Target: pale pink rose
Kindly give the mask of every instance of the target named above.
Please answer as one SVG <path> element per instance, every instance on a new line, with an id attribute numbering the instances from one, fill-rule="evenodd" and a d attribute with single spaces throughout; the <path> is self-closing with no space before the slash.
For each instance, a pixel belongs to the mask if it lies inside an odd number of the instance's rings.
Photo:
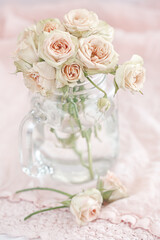
<path id="1" fill-rule="evenodd" d="M 101 35 L 93 35 L 86 38 L 81 38 L 79 42 L 80 42 L 80 45 L 78 50 L 78 54 L 79 58 L 83 63 L 87 70 L 88 74 L 94 74 L 99 72 L 108 73 L 113 70 L 116 66 L 118 61 L 118 55 L 115 51 L 112 44 L 108 41 L 107 41 L 105 37 Z"/>
<path id="2" fill-rule="evenodd" d="M 74 56 L 77 52 L 77 47 L 78 41 L 77 43 L 77 38 L 71 35 L 67 32 L 65 32 L 58 30 L 53 30 L 55 31 L 49 33 L 45 32 L 39 36 L 39 45 L 38 50 L 40 57 L 52 66 L 57 68 L 70 58 Z"/>
<path id="3" fill-rule="evenodd" d="M 113 40 L 114 35 L 114 31 L 113 27 L 112 27 L 104 21 L 100 20 L 98 25 L 96 29 L 91 32 L 91 34 L 93 34 L 102 35 L 106 37 L 104 38 L 108 41 L 112 42 Z"/>
<path id="4" fill-rule="evenodd" d="M 95 189 L 89 189 L 91 190 L 87 190 L 78 194 L 74 197 L 72 198 L 70 206 L 70 210 L 72 214 L 76 217 L 76 220 L 79 225 L 85 225 L 86 223 L 94 220 L 97 219 L 100 213 L 101 208 L 103 200 L 101 194 L 99 190 Z"/>
<path id="5" fill-rule="evenodd" d="M 145 81 L 145 70 L 143 66 L 143 58 L 137 55 L 133 55 L 130 61 L 125 62 L 122 66 L 121 64 L 116 71 L 115 80 L 119 88 L 128 89 L 134 92 L 140 91 L 143 87 L 143 85 Z"/>
<path id="6" fill-rule="evenodd" d="M 64 85 L 70 85 L 68 86 L 73 87 L 78 84 L 77 83 L 78 81 L 82 82 L 86 79 L 85 78 L 83 71 L 81 62 L 77 60 L 69 60 L 63 64 L 61 68 L 57 69 L 56 73 L 56 77 L 57 81 L 58 81 Z"/>
<path id="7" fill-rule="evenodd" d="M 46 19 L 42 20 L 37 23 L 36 28 L 37 34 L 41 34 L 43 32 L 47 32 L 49 33 L 57 29 L 64 31 L 65 31 L 65 29 L 63 25 L 61 24 L 60 20 L 56 18 L 53 19 L 49 18 L 51 19 Z"/>
<path id="8" fill-rule="evenodd" d="M 17 49 L 15 54 L 15 58 L 19 60 L 22 60 L 29 64 L 34 64 L 32 63 L 38 62 L 39 58 L 37 48 L 37 40 L 36 29 L 35 25 L 34 25 L 29 28 L 25 29 L 23 33 L 19 36 Z"/>
<path id="9" fill-rule="evenodd" d="M 109 201 L 114 201 L 128 196 L 128 193 L 126 188 L 116 176 L 115 174 L 110 171 L 108 171 L 106 176 L 101 178 L 103 185 L 104 192 L 105 191 L 114 190 L 112 194 L 109 198 Z"/>
<path id="10" fill-rule="evenodd" d="M 74 9 L 76 10 L 72 10 L 69 12 L 64 16 L 64 25 L 69 32 L 74 35 L 78 37 L 80 37 L 88 35 L 94 30 L 95 30 L 99 23 L 99 20 L 97 15 L 93 12 L 89 11 L 86 9 Z"/>
<path id="11" fill-rule="evenodd" d="M 35 63 L 32 68 L 28 69 L 29 70 L 23 73 L 24 78 L 24 82 L 27 88 L 28 88 L 33 92 L 38 92 L 42 94 L 40 95 L 46 96 L 50 95 L 53 93 L 55 86 L 55 69 L 49 65 L 45 62 L 38 62 L 40 63 Z"/>

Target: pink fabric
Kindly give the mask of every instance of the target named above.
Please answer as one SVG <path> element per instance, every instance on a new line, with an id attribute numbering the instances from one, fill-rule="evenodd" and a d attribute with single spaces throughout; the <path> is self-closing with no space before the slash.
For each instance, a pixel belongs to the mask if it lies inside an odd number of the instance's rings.
<path id="1" fill-rule="evenodd" d="M 29 239 L 35 238 L 45 240 L 158 240 L 159 238 L 155 236 L 141 228 L 130 228 L 128 224 L 122 222 L 118 224 L 114 224 L 109 221 L 105 219 L 99 219 L 84 226 L 78 227 L 68 209 L 56 210 L 53 212 L 47 212 L 36 217 L 32 218 L 28 222 L 23 221 L 23 217 L 30 212 L 38 210 L 40 208 L 35 207 L 33 203 L 22 201 L 19 202 L 17 208 L 17 203 L 9 202 L 3 199 L 0 199 L 0 205 L 2 210 L 1 215 L 5 216 L 5 221 L 1 216 L 0 220 L 1 232 L 9 233 L 13 236 L 21 235 L 21 236 L 25 235 Z M 1 240 L 1 234 L 0 237 Z"/>
<path id="2" fill-rule="evenodd" d="M 150 4 L 138 7 L 125 4 L 117 4 L 101 2 L 87 2 L 79 1 L 82 3 L 68 2 L 67 4 L 61 3 L 49 6 L 6 6 L 0 9 L 0 86 L 1 90 L 0 99 L 0 178 L 0 197 L 5 199 L 0 199 L 0 233 L 7 233 L 16 236 L 24 235 L 30 238 L 37 237 L 44 239 L 50 239 L 57 234 L 57 239 L 84 239 L 85 233 L 88 231 L 94 232 L 93 237 L 88 239 L 108 239 L 106 231 L 109 223 L 108 220 L 113 223 L 119 224 L 117 229 L 122 229 L 122 222 L 128 223 L 133 229 L 138 227 L 143 229 L 139 237 L 145 236 L 145 230 L 154 235 L 146 239 L 157 239 L 156 236 L 160 237 L 160 178 L 159 174 L 160 164 L 160 88 L 159 73 L 160 51 L 160 5 L 157 0 L 149 9 Z M 54 212 L 46 213 L 40 216 L 36 216 L 28 221 L 28 223 L 23 223 L 23 217 L 34 209 L 46 206 L 52 206 L 56 205 L 58 201 L 62 199 L 58 194 L 47 192 L 30 192 L 17 195 L 13 195 L 16 190 L 29 187 L 40 186 L 55 187 L 70 193 L 74 193 L 88 187 L 95 185 L 95 182 L 79 186 L 57 183 L 48 177 L 41 179 L 33 179 L 23 174 L 19 163 L 18 148 L 18 128 L 21 120 L 27 112 L 28 106 L 28 100 L 27 91 L 20 76 L 18 77 L 13 74 L 15 70 L 13 66 L 12 58 L 12 54 L 16 46 L 16 39 L 19 32 L 26 26 L 36 20 L 41 18 L 56 17 L 62 17 L 70 8 L 87 7 L 92 10 L 96 11 L 100 18 L 105 20 L 116 28 L 115 39 L 115 48 L 120 55 L 120 62 L 127 60 L 135 53 L 140 54 L 144 58 L 147 76 L 144 92 L 144 96 L 136 95 L 121 91 L 119 94 L 120 142 L 120 153 L 116 164 L 113 170 L 128 188 L 130 193 L 129 198 L 120 200 L 105 207 L 104 206 L 99 220 L 89 224 L 89 227 L 80 228 L 77 226 L 68 210 L 59 210 Z M 62 235 L 58 232 L 61 228 L 61 224 L 64 229 Z M 111 239 L 128 239 L 118 237 L 120 234 L 116 237 Z M 95 227 L 97 222 L 99 230 Z M 53 220 L 53 230 L 51 226 Z M 80 233 L 84 236 L 80 238 Z"/>

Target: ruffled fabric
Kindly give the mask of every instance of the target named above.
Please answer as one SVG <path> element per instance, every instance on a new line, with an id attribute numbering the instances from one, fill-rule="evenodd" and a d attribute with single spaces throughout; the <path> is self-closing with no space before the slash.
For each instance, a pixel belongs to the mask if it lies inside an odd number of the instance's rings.
<path id="1" fill-rule="evenodd" d="M 81 240 L 137 240 L 141 239 L 146 240 L 158 240 L 159 238 L 155 236 L 141 228 L 132 229 L 129 225 L 122 221 L 118 224 L 114 224 L 107 220 L 101 219 L 92 222 L 85 226 L 80 227 L 76 223 L 73 217 L 67 209 L 57 210 L 53 212 L 48 212 L 41 214 L 37 217 L 36 216 L 32 218 L 26 222 L 23 219 L 28 213 L 39 210 L 33 203 L 22 201 L 19 202 L 19 204 L 0 199 L 0 205 L 2 210 L 0 218 L 1 233 L 7 233 L 13 237 L 21 236 L 25 236 L 25 239 L 31 239 L 54 240 L 52 239 L 61 240 L 73 240 L 71 239 Z"/>

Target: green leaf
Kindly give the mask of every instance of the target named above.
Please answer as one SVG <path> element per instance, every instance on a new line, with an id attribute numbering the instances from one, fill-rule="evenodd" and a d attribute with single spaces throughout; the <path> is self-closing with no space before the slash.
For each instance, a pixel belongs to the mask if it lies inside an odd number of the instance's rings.
<path id="1" fill-rule="evenodd" d="M 41 58 L 39 58 L 39 62 L 43 62 L 45 61 Z"/>
<path id="2" fill-rule="evenodd" d="M 101 193 L 103 190 L 103 181 L 99 178 L 98 179 L 97 184 L 97 188 Z"/>
<path id="3" fill-rule="evenodd" d="M 61 88 L 60 87 L 60 92 L 61 90 L 66 97 L 68 95 L 69 87 L 70 86 L 65 85 L 67 86 L 65 86 Z"/>
<path id="4" fill-rule="evenodd" d="M 108 201 L 112 194 L 115 190 L 109 190 L 102 193 L 103 200 Z"/>
<path id="5" fill-rule="evenodd" d="M 144 95 L 142 91 L 140 91 L 138 92 L 142 95 Z"/>
<path id="6" fill-rule="evenodd" d="M 110 74 L 115 75 L 118 68 L 118 63 L 113 70 L 109 72 Z"/>
<path id="7" fill-rule="evenodd" d="M 71 202 L 71 200 L 64 200 L 66 201 L 62 201 L 61 204 L 66 207 L 69 207 Z"/>
<path id="8" fill-rule="evenodd" d="M 76 103 L 78 102 L 78 100 L 74 95 L 73 101 Z"/>
<path id="9" fill-rule="evenodd" d="M 53 133 L 55 133 L 55 129 L 54 128 L 50 128 L 50 131 Z"/>
<path id="10" fill-rule="evenodd" d="M 85 102 L 86 98 L 84 96 L 80 96 L 81 101 L 84 102 Z"/>
<path id="11" fill-rule="evenodd" d="M 116 94 L 119 89 L 119 88 L 115 80 L 115 79 L 114 77 L 114 81 L 115 91 L 115 96 Z"/>

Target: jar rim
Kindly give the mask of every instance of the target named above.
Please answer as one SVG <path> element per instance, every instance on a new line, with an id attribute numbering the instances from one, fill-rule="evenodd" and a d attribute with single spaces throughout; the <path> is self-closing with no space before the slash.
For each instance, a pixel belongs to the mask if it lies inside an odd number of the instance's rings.
<path id="1" fill-rule="evenodd" d="M 92 92 L 92 91 L 96 89 L 95 86 L 93 86 L 86 78 L 86 81 L 77 83 L 77 85 L 73 87 L 68 86 L 69 88 L 68 92 L 70 96 L 77 96 Z M 106 74 L 101 73 L 92 75 L 89 76 L 91 80 L 95 82 L 97 86 L 101 86 L 104 81 L 106 78 Z M 54 94 L 54 96 L 58 97 L 63 96 L 64 92 L 60 89 L 62 88 L 58 88 L 58 90 L 57 88 Z M 51 97 L 52 99 L 52 96 Z"/>
<path id="2" fill-rule="evenodd" d="M 86 81 L 78 83 L 75 87 L 69 88 L 69 92 L 71 95 L 75 95 L 76 96 L 88 93 L 92 91 L 93 90 L 95 90 L 95 86 L 93 86 L 90 82 L 86 80 Z M 91 75 L 89 76 L 91 80 L 95 82 L 97 86 L 101 86 L 101 85 L 104 81 L 106 78 L 106 74 L 104 74 L 100 73 L 102 74 L 97 74 Z M 79 89 L 77 88 L 83 88 L 84 86 L 84 89 L 82 89 L 79 91 L 80 90 L 75 91 L 73 91 L 77 89 L 75 88 Z"/>
<path id="3" fill-rule="evenodd" d="M 69 86 L 68 93 L 68 95 L 73 97 L 75 96 L 79 97 L 78 96 L 86 95 L 86 94 L 90 95 L 94 94 L 95 95 L 100 94 L 101 96 L 102 92 L 100 91 L 98 91 L 97 88 L 92 84 L 88 81 L 87 80 L 83 82 L 79 82 L 76 86 L 72 87 Z M 114 96 L 115 89 L 114 84 L 110 84 L 113 82 L 108 79 L 106 74 L 102 73 L 97 74 L 91 75 L 89 76 L 92 81 L 94 81 L 95 84 L 101 88 L 106 91 L 108 97 L 111 98 Z M 54 100 L 54 102 L 56 98 L 60 98 L 64 96 L 65 93 L 59 87 L 59 89 L 57 88 L 52 96 L 43 96 L 39 93 L 37 93 L 31 94 L 31 91 L 30 94 L 30 98 L 32 103 L 37 99 L 44 101 L 47 100 L 51 101 Z M 99 92 L 98 94 L 97 91 Z"/>

